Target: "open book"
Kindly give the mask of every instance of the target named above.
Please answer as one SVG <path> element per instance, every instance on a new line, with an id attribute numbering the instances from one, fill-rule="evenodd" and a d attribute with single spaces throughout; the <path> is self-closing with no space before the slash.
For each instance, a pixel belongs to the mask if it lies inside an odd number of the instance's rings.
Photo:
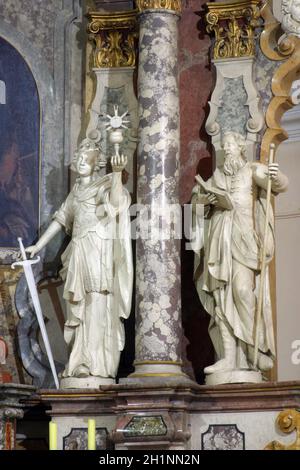
<path id="1" fill-rule="evenodd" d="M 205 192 L 205 193 L 209 193 L 213 194 L 217 197 L 218 203 L 221 207 L 228 210 L 232 210 L 233 208 L 233 204 L 231 199 L 228 193 L 225 191 L 210 186 L 202 179 L 200 175 L 196 175 L 195 178 L 198 184 L 202 187 Z"/>

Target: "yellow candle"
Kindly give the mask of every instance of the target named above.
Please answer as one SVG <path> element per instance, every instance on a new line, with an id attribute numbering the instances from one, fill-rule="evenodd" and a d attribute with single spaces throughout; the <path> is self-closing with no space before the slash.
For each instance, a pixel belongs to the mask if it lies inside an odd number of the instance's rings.
<path id="1" fill-rule="evenodd" d="M 96 424 L 94 419 L 88 419 L 88 450 L 96 450 Z"/>
<path id="2" fill-rule="evenodd" d="M 57 424 L 53 422 L 50 422 L 49 425 L 49 449 L 52 450 L 57 450 Z"/>

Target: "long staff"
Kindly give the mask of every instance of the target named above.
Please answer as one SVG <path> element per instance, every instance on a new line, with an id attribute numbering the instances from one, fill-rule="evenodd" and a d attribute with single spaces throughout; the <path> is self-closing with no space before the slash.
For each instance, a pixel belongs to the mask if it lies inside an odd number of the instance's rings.
<path id="1" fill-rule="evenodd" d="M 263 303 L 265 282 L 265 276 L 267 264 L 266 257 L 267 245 L 269 218 L 271 199 L 271 191 L 272 181 L 270 173 L 268 172 L 267 192 L 266 199 L 266 216 L 265 220 L 264 233 L 263 246 L 261 258 L 261 272 L 259 292 L 257 308 L 256 317 L 255 333 L 254 354 L 254 358 L 253 365 L 254 369 L 257 369 L 259 341 L 259 330 L 261 320 Z M 274 161 L 275 143 L 270 144 L 269 164 L 272 164 Z"/>

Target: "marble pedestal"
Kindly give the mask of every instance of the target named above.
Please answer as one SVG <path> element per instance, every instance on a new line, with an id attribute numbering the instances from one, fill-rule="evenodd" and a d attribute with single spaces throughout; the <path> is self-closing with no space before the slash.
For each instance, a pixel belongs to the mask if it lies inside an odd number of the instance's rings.
<path id="1" fill-rule="evenodd" d="M 60 389 L 93 389 L 97 388 L 101 385 L 107 385 L 115 383 L 115 379 L 111 378 L 107 378 L 94 376 L 90 376 L 86 377 L 68 377 L 60 379 Z"/>
<path id="2" fill-rule="evenodd" d="M 248 383 L 261 383 L 263 380 L 261 372 L 248 370 L 236 369 L 238 370 L 232 370 L 216 372 L 211 374 L 207 374 L 205 379 L 206 385 L 214 386 L 215 385 L 227 384 Z"/>
<path id="3" fill-rule="evenodd" d="M 0 384 L 0 450 L 14 450 L 16 446 L 16 420 L 23 418 L 24 412 L 24 404 L 20 402 L 32 395 L 36 388 L 28 385 L 9 383 Z"/>
<path id="4" fill-rule="evenodd" d="M 58 438 L 57 445 L 58 450 L 87 450 L 88 434 L 88 419 L 95 419 L 96 423 L 96 449 L 99 450 L 113 449 L 113 445 L 111 438 L 112 433 L 116 425 L 116 418 L 114 410 L 115 402 L 115 392 L 104 392 L 97 388 L 92 389 L 48 390 L 40 390 L 38 394 L 41 402 L 46 406 L 51 408 L 47 413 L 51 418 L 52 422 L 57 423 L 57 434 Z"/>
<path id="5" fill-rule="evenodd" d="M 284 445 L 292 444 L 295 439 L 293 435 L 283 435 L 276 425 L 276 420 L 282 409 L 300 409 L 300 382 L 268 382 L 257 384 L 234 384 L 214 386 L 200 386 L 192 382 L 183 382 L 174 378 L 173 383 L 154 380 L 150 383 L 126 383 L 103 386 L 97 390 L 43 390 L 39 392 L 40 400 L 52 409 L 48 413 L 58 425 L 58 449 L 84 449 L 87 445 L 87 418 L 95 418 L 97 431 L 97 449 L 132 450 L 136 449 L 151 450 L 159 449 L 176 450 L 262 450 L 273 441 L 278 441 Z"/>

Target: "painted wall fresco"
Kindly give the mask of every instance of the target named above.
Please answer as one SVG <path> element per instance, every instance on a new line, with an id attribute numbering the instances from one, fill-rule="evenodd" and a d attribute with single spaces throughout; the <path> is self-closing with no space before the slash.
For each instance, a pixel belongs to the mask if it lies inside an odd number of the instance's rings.
<path id="1" fill-rule="evenodd" d="M 183 6 L 182 17 L 179 23 L 179 63 L 180 97 L 181 141 L 181 165 L 180 200 L 182 204 L 187 203 L 190 199 L 192 189 L 194 185 L 194 177 L 199 170 L 206 180 L 212 172 L 212 163 L 210 141 L 204 127 L 209 111 L 208 103 L 214 84 L 213 67 L 210 62 L 210 49 L 211 41 L 205 30 L 204 11 L 205 0 L 183 0 Z"/>
<path id="2" fill-rule="evenodd" d="M 2 38 L 0 38 L 0 79 L 2 83 L 2 98 L 0 106 L 0 247 L 18 247 L 17 237 L 21 235 L 26 245 L 31 244 L 37 236 L 39 205 L 39 134 L 40 130 L 39 101 L 36 85 L 30 69 L 23 58 L 15 48 Z"/>

